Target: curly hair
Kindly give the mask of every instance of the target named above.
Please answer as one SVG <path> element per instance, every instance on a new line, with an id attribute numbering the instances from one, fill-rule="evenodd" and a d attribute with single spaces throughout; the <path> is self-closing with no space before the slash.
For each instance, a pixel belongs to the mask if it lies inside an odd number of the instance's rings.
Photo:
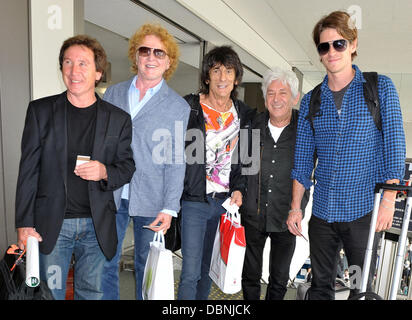
<path id="1" fill-rule="evenodd" d="M 138 66 L 136 62 L 136 53 L 144 38 L 149 35 L 153 35 L 158 37 L 161 41 L 165 49 L 170 60 L 170 66 L 168 70 L 166 70 L 163 76 L 165 80 L 169 80 L 177 68 L 179 61 L 180 51 L 177 43 L 173 36 L 164 28 L 159 24 L 154 24 L 148 23 L 141 26 L 129 40 L 129 45 L 128 56 L 132 64 L 131 69 L 133 73 L 137 74 L 138 70 Z"/>
<path id="2" fill-rule="evenodd" d="M 97 86 L 103 78 L 103 75 L 106 69 L 107 65 L 107 57 L 105 51 L 101 45 L 96 39 L 86 35 L 77 35 L 72 37 L 65 40 L 62 45 L 60 50 L 59 59 L 60 71 L 62 68 L 65 51 L 72 46 L 76 45 L 83 46 L 89 48 L 93 52 L 94 56 L 94 60 L 97 72 L 101 72 L 102 76 L 95 84 Z"/>

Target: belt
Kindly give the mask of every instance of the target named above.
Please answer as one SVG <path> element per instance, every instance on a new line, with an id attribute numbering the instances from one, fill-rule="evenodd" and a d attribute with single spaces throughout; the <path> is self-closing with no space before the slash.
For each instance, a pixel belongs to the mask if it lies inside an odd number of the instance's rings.
<path id="1" fill-rule="evenodd" d="M 206 195 L 208 196 L 208 197 L 220 199 L 225 199 L 229 197 L 229 192 L 213 192 Z"/>

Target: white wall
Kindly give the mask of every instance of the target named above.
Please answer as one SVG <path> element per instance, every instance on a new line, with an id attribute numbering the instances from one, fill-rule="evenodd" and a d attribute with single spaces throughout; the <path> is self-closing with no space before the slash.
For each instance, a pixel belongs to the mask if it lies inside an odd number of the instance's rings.
<path id="1" fill-rule="evenodd" d="M 42 97 L 56 94 L 66 90 L 61 77 L 58 60 L 60 48 L 64 40 L 74 35 L 74 5 L 73 0 L 30 0 L 30 7 L 31 49 L 31 69 L 32 99 L 36 99 Z"/>
<path id="2" fill-rule="evenodd" d="M 17 1 L 2 1 L 0 7 L 0 40 L 2 44 L 0 52 L 0 246 L 1 258 L 9 244 L 16 243 L 15 222 L 15 195 L 18 169 L 20 157 L 20 142 L 27 106 L 30 99 L 29 66 L 29 49 L 28 0 L 21 0 Z"/>
<path id="3" fill-rule="evenodd" d="M 111 78 L 109 83 L 100 83 L 104 86 L 109 86 L 116 83 L 127 80 L 129 78 L 133 75 L 130 69 L 130 65 L 128 57 L 128 39 L 94 24 L 89 22 L 85 21 L 85 33 L 97 39 L 103 47 L 105 51 L 109 61 L 111 65 Z"/>

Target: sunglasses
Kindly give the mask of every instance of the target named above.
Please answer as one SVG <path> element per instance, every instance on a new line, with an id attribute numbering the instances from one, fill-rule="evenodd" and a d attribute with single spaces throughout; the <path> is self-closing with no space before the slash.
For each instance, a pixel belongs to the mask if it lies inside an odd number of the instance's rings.
<path id="1" fill-rule="evenodd" d="M 320 43 L 317 47 L 317 48 L 319 55 L 324 55 L 329 52 L 330 48 L 330 44 L 332 44 L 334 49 L 339 52 L 342 52 L 346 50 L 348 41 L 344 39 L 338 39 L 340 40 L 336 40 L 327 42 Z"/>
<path id="2" fill-rule="evenodd" d="M 138 50 L 139 56 L 144 57 L 149 57 L 152 51 L 153 51 L 153 53 L 156 58 L 163 59 L 165 58 L 167 54 L 164 50 L 160 49 L 153 48 L 142 46 L 143 47 L 139 47 Z"/>

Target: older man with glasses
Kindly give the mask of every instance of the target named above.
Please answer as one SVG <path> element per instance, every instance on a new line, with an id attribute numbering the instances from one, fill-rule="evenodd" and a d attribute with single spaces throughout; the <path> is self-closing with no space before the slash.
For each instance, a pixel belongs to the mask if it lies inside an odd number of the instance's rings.
<path id="1" fill-rule="evenodd" d="M 180 199 L 183 189 L 185 166 L 183 153 L 184 147 L 184 137 L 190 112 L 190 108 L 186 101 L 167 85 L 165 80 L 169 79 L 177 68 L 179 55 L 179 47 L 171 34 L 158 24 L 144 24 L 129 40 L 129 58 L 132 63 L 132 70 L 137 74 L 127 81 L 109 87 L 103 98 L 128 112 L 132 118 L 133 130 L 132 148 L 136 165 L 136 171 L 130 183 L 114 193 L 117 209 L 116 222 L 119 241 L 116 256 L 105 264 L 105 274 L 103 278 L 104 299 L 119 299 L 119 263 L 123 241 L 129 221 L 133 219 L 134 233 L 136 292 L 136 299 L 142 299 L 142 283 L 145 264 L 149 250 L 149 244 L 152 240 L 155 232 L 161 231 L 165 232 L 169 229 L 172 217 L 177 215 L 180 209 Z"/>
<path id="2" fill-rule="evenodd" d="M 336 11 L 321 19 L 316 25 L 313 31 L 313 37 L 321 61 L 328 73 L 320 87 L 318 112 L 313 112 L 311 98 L 315 93 L 315 89 L 306 95 L 302 101 L 299 115 L 294 167 L 291 174 L 294 181 L 291 208 L 287 222 L 290 232 L 298 236 L 301 231 L 302 210 L 300 205 L 303 193 L 312 186 L 311 176 L 314 166 L 314 154 L 317 154 L 317 164 L 314 175 L 316 182 L 314 189 L 312 215 L 309 224 L 310 255 L 313 274 L 312 286 L 309 292 L 309 299 L 334 299 L 334 293 L 338 251 L 342 242 L 349 265 L 358 270 L 362 268 L 367 244 L 373 203 L 374 188 L 376 183 L 398 183 L 403 179 L 406 150 L 401 111 L 398 95 L 390 78 L 382 75 L 377 75 L 377 88 L 381 120 L 378 126 L 365 98 L 364 89 L 366 76 L 352 62 L 356 55 L 358 40 L 357 31 L 346 12 Z M 379 209 L 376 232 L 391 228 L 396 192 L 385 191 Z M 360 291 L 353 286 L 351 296 Z M 372 273 L 377 260 L 373 259 Z M 373 280 L 373 274 L 368 279 Z"/>

